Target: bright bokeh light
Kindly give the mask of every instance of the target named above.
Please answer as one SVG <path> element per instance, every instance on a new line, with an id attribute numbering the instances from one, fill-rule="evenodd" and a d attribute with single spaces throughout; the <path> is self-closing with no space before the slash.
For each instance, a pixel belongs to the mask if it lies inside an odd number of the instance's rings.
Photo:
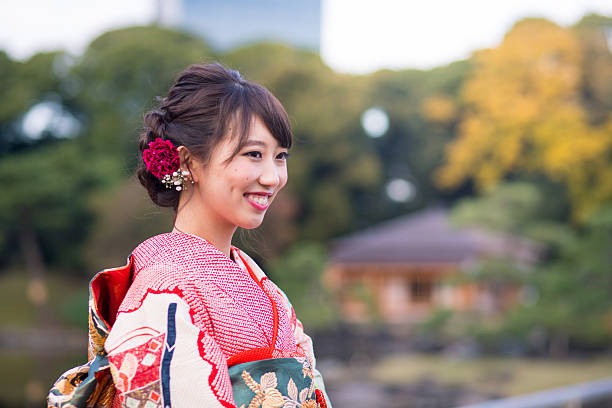
<path id="1" fill-rule="evenodd" d="M 69 112 L 64 109 L 59 103 L 51 101 L 46 101 L 34 105 L 24 116 L 22 122 L 22 131 L 29 139 L 39 139 L 45 131 L 51 132 L 55 137 L 66 138 L 70 138 L 76 136 L 79 132 L 81 128 L 80 122 Z"/>
<path id="2" fill-rule="evenodd" d="M 407 202 L 412 200 L 416 195 L 416 188 L 413 183 L 401 178 L 397 178 L 389 181 L 386 186 L 385 190 L 387 195 L 392 201 L 399 202 Z"/>
<path id="3" fill-rule="evenodd" d="M 361 121 L 362 126 L 367 135 L 373 138 L 377 138 L 383 136 L 388 129 L 389 125 L 389 119 L 387 113 L 381 108 L 373 107 L 368 109 L 362 114 Z"/>

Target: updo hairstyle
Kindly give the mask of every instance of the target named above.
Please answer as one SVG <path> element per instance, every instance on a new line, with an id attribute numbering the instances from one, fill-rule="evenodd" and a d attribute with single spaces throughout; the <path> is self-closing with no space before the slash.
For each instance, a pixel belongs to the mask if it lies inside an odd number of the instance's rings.
<path id="1" fill-rule="evenodd" d="M 237 71 L 228 69 L 218 63 L 192 65 L 179 74 L 165 98 L 158 98 L 160 105 L 144 115 L 144 127 L 139 139 L 139 166 L 137 173 L 140 183 L 144 186 L 153 202 L 162 207 L 172 207 L 176 212 L 178 207 L 180 192 L 166 187 L 161 181 L 148 171 L 142 157 L 143 151 L 148 147 L 148 143 L 158 138 L 169 140 L 177 147 L 184 146 L 206 165 L 209 161 L 212 150 L 225 137 L 238 137 L 238 143 L 230 159 L 234 157 L 245 145 L 252 122 L 255 117 L 259 118 L 283 148 L 290 148 L 292 143 L 292 133 L 288 116 L 280 102 L 263 86 L 244 80 Z"/>

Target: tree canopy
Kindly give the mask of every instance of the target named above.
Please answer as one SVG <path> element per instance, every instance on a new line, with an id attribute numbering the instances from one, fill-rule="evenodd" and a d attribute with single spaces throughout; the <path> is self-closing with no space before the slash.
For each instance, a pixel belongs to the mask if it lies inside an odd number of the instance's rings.
<path id="1" fill-rule="evenodd" d="M 612 149 L 612 118 L 598 124 L 591 124 L 582 100 L 583 57 L 579 41 L 573 29 L 560 27 L 548 21 L 539 19 L 527 19 L 516 24 L 498 48 L 478 52 L 474 57 L 475 69 L 462 87 L 462 97 L 466 105 L 466 110 L 460 123 L 457 139 L 448 145 L 445 164 L 437 172 L 437 181 L 441 187 L 454 187 L 472 178 L 480 190 L 492 187 L 507 176 L 543 173 L 551 179 L 565 184 L 569 191 L 575 220 L 583 221 L 604 202 L 612 197 L 612 163 L 609 159 Z"/>

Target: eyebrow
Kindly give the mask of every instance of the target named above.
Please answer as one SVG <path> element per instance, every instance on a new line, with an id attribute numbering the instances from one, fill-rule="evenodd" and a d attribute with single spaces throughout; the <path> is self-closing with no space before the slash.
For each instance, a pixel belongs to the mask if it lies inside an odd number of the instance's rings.
<path id="1" fill-rule="evenodd" d="M 258 140 L 249 140 L 245 142 L 244 147 L 251 146 L 259 146 L 266 147 L 266 143 L 263 142 Z"/>
<path id="2" fill-rule="evenodd" d="M 256 146 L 260 146 L 264 148 L 268 147 L 266 146 L 268 145 L 264 142 L 260 140 L 252 139 L 248 139 L 250 140 L 247 140 L 243 146 L 243 147 Z M 280 148 L 282 147 L 277 144 L 276 148 Z"/>

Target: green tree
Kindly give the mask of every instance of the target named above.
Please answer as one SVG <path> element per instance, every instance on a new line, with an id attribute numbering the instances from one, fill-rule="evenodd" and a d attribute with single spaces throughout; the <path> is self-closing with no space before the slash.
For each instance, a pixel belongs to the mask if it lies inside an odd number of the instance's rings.
<path id="1" fill-rule="evenodd" d="M 3 97 L 0 103 L 0 156 L 16 151 L 26 149 L 36 145 L 52 141 L 54 135 L 42 135 L 47 136 L 39 139 L 32 139 L 23 133 L 21 126 L 21 120 L 28 110 L 36 104 L 51 99 L 63 102 L 61 62 L 68 56 L 62 52 L 37 53 L 24 62 L 13 61 L 4 52 L 0 50 L 0 86 L 3 91 Z"/>
<path id="2" fill-rule="evenodd" d="M 296 244 L 270 265 L 269 274 L 275 282 L 285 293 L 290 300 L 295 310 L 297 316 L 304 324 L 306 328 L 317 328 L 326 326 L 333 322 L 336 318 L 335 310 L 331 301 L 330 295 L 322 285 L 322 275 L 326 261 L 326 252 L 323 245 L 316 243 L 301 242 Z"/>
<path id="3" fill-rule="evenodd" d="M 0 221 L 3 233 L 1 245 L 2 257 L 24 265 L 30 277 L 29 298 L 37 305 L 42 322 L 48 322 L 45 304 L 46 300 L 45 277 L 48 264 L 53 263 L 69 270 L 77 269 L 83 260 L 80 256 L 81 242 L 87 234 L 93 215 L 87 204 L 87 196 L 92 190 L 104 184 L 106 180 L 116 178 L 117 168 L 116 163 L 94 156 L 86 156 L 74 141 L 66 141 L 3 157 L 0 163 L 0 171 L 4 193 L 0 198 Z"/>
<path id="4" fill-rule="evenodd" d="M 502 328 L 503 332 L 528 341 L 534 332 L 540 333 L 545 340 L 541 346 L 547 347 L 551 354 L 566 354 L 572 345 L 592 347 L 607 348 L 612 338 L 612 301 L 609 295 L 612 285 L 612 276 L 610 272 L 610 249 L 612 245 L 612 208 L 607 206 L 594 213 L 579 231 L 566 230 L 565 237 L 560 243 L 557 256 L 540 265 L 535 269 L 528 282 L 532 287 L 537 288 L 537 302 L 533 305 L 519 305 L 507 318 Z"/>
<path id="5" fill-rule="evenodd" d="M 378 207 L 376 212 L 383 218 L 402 214 L 449 196 L 435 185 L 432 179 L 432 173 L 442 162 L 444 154 L 444 146 L 455 137 L 456 126 L 461 114 L 461 102 L 457 97 L 457 91 L 472 68 L 468 61 L 459 61 L 454 63 L 427 71 L 415 70 L 403 70 L 399 71 L 381 70 L 367 77 L 367 99 L 370 106 L 379 106 L 389 115 L 389 128 L 383 136 L 371 141 L 383 165 L 384 179 L 397 178 L 407 179 L 415 185 L 418 193 L 412 202 L 399 204 L 378 198 Z"/>
<path id="6" fill-rule="evenodd" d="M 603 346 L 612 339 L 612 302 L 608 295 L 612 284 L 609 250 L 612 246 L 612 209 L 605 207 L 596 213 L 581 227 L 577 229 L 557 220 L 548 210 L 546 197 L 535 185 L 523 182 L 501 184 L 483 196 L 460 201 L 453 210 L 453 220 L 460 225 L 475 225 L 500 233 L 530 238 L 544 246 L 539 259 L 531 265 L 521 265 L 509 259 L 498 258 L 481 263 L 472 273 L 472 278 L 482 282 L 493 282 L 523 286 L 523 293 L 519 303 L 497 324 L 489 327 L 483 331 L 498 336 L 510 336 L 529 344 L 535 332 L 544 333 L 544 344 L 551 353 L 567 353 L 570 343 Z"/>

